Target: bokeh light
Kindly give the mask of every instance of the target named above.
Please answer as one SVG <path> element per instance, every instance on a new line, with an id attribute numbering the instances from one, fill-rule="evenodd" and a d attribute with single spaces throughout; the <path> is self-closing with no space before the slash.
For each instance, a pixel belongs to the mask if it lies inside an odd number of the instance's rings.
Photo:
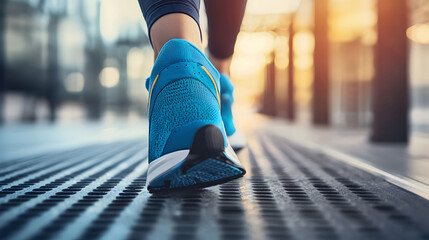
<path id="1" fill-rule="evenodd" d="M 81 73 L 75 72 L 77 73 L 70 73 L 66 78 L 64 81 L 64 86 L 66 90 L 66 91 L 71 92 L 77 93 L 82 91 L 84 87 L 84 77 Z"/>
<path id="2" fill-rule="evenodd" d="M 408 38 L 413 41 L 417 43 L 424 44 L 429 44 L 429 23 L 425 23 L 427 24 L 416 24 L 408 28 L 406 32 Z"/>
<path id="3" fill-rule="evenodd" d="M 111 88 L 116 86 L 119 82 L 120 76 L 119 71 L 117 68 L 113 67 L 106 67 L 100 72 L 100 76 L 99 77 L 101 85 L 107 88 Z"/>

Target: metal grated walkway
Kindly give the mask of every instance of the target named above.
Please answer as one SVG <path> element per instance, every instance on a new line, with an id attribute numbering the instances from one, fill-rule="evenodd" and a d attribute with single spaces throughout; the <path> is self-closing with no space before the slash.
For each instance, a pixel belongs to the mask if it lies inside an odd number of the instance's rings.
<path id="1" fill-rule="evenodd" d="M 146 154 L 146 143 L 142 140 L 87 147 L 63 152 L 18 159 L 0 164 L 0 239 L 189 239 L 429 239 L 429 202 L 390 183 L 334 160 L 320 153 L 312 151 L 265 132 L 257 132 L 249 143 L 250 147 L 240 152 L 239 157 L 248 171 L 244 178 L 203 190 L 166 194 L 150 195 L 145 188 Z"/>

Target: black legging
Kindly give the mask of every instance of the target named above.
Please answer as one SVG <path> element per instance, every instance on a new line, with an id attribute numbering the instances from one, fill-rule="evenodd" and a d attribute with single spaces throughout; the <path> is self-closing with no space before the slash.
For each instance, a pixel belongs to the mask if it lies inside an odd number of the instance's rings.
<path id="1" fill-rule="evenodd" d="M 247 0 L 205 0 L 206 11 L 208 20 L 208 47 L 211 55 L 216 58 L 223 59 L 231 57 L 234 51 L 234 46 L 241 24 Z M 148 27 L 148 31 L 149 33 L 154 22 L 163 16 L 172 13 L 183 13 L 191 16 L 199 25 L 199 14 L 200 0 L 138 0 Z"/>
<path id="2" fill-rule="evenodd" d="M 234 47 L 238 33 L 239 33 L 247 0 L 205 0 L 205 4 L 208 21 L 208 47 L 211 55 L 216 58 L 223 59 L 231 57 L 234 51 Z"/>

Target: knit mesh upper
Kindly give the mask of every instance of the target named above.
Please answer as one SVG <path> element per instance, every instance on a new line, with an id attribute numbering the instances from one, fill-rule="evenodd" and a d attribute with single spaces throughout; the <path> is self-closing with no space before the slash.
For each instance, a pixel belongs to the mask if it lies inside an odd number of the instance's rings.
<path id="1" fill-rule="evenodd" d="M 178 80 L 169 84 L 162 89 L 157 96 L 153 109 L 151 117 L 150 130 L 150 135 L 151 139 L 149 148 L 150 150 L 149 159 L 153 160 L 161 156 L 170 135 L 176 131 L 186 127 L 190 124 L 194 124 L 196 121 L 201 122 L 216 122 L 220 117 L 219 106 L 217 100 L 204 84 L 196 79 L 189 78 Z"/>

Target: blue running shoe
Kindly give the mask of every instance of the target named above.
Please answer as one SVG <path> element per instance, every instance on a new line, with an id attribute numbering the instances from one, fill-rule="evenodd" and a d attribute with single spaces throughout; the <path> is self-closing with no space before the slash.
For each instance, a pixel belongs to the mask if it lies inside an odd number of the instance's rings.
<path id="1" fill-rule="evenodd" d="M 147 176 L 148 192 L 158 192 L 179 189 L 200 188 L 219 184 L 243 176 L 245 172 L 227 139 L 220 112 L 219 74 L 213 66 L 200 50 L 186 40 L 173 39 L 166 43 L 161 50 L 155 62 L 151 75 L 147 80 L 146 86 L 149 91 L 149 167 Z"/>
<path id="2" fill-rule="evenodd" d="M 221 114 L 222 118 L 225 128 L 228 139 L 230 144 L 235 151 L 239 151 L 246 146 L 246 141 L 244 136 L 241 132 L 237 131 L 235 127 L 233 122 L 232 105 L 234 101 L 233 92 L 234 88 L 228 76 L 224 74 L 220 74 L 221 98 Z"/>

